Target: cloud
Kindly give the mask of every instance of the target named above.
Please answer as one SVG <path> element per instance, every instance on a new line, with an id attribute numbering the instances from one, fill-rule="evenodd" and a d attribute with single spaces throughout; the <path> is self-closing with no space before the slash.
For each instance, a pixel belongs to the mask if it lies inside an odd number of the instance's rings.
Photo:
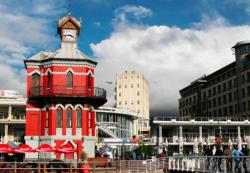
<path id="1" fill-rule="evenodd" d="M 57 39 L 55 35 L 56 29 L 50 27 L 51 23 L 55 23 L 59 14 L 63 13 L 66 10 L 63 7 L 65 1 L 55 0 L 26 0 L 22 1 L 14 0 L 10 0 L 6 1 L 1 1 L 0 6 L 0 73 L 1 89 L 16 89 L 24 94 L 25 88 L 25 82 L 26 78 L 23 64 L 23 60 L 31 56 L 39 50 L 54 49 L 56 46 L 56 41 Z"/>
<path id="2" fill-rule="evenodd" d="M 213 17 L 209 16 L 205 14 L 203 14 L 200 22 L 193 23 L 194 30 L 195 29 L 202 30 L 206 30 L 214 28 L 218 28 L 223 27 L 230 26 L 230 24 L 224 17 L 217 14 L 214 14 Z"/>
<path id="3" fill-rule="evenodd" d="M 150 83 L 150 106 L 152 110 L 163 111 L 176 114 L 178 105 L 179 94 L 179 90 L 183 88 L 204 74 L 209 74 L 235 60 L 231 48 L 238 41 L 249 39 L 249 34 L 250 26 L 231 26 L 227 25 L 218 27 L 206 27 L 208 22 L 201 22 L 199 25 L 200 29 L 182 29 L 177 27 L 159 26 L 129 27 L 123 30 L 115 31 L 107 38 L 96 44 L 91 44 L 91 48 L 97 58 L 98 64 L 96 71 L 96 79 L 97 85 L 107 88 L 109 101 L 108 105 L 114 105 L 114 84 L 109 86 L 105 85 L 105 81 L 111 81 L 115 82 L 116 73 L 124 72 L 126 70 L 141 72 Z"/>
<path id="4" fill-rule="evenodd" d="M 142 6 L 126 5 L 119 8 L 114 11 L 115 17 L 113 20 L 113 23 L 115 27 L 123 26 L 129 24 L 130 24 L 130 20 L 135 20 L 139 21 L 140 19 L 152 16 L 153 12 L 152 13 L 151 9 Z"/>

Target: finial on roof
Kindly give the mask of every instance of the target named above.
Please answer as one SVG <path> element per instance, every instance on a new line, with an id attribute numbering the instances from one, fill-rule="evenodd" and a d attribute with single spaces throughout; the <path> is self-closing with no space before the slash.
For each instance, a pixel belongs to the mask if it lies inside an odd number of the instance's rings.
<path id="1" fill-rule="evenodd" d="M 72 12 L 71 8 L 71 4 L 69 0 L 68 12 L 68 16 L 71 16 Z"/>

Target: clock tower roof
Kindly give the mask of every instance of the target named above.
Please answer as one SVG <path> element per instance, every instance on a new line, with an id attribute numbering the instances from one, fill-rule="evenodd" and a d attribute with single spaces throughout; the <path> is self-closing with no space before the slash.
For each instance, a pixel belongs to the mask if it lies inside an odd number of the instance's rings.
<path id="1" fill-rule="evenodd" d="M 75 34 L 78 35 L 79 35 L 81 27 L 82 27 L 82 23 L 81 19 L 79 20 L 75 18 L 75 17 L 70 14 L 72 13 L 68 13 L 68 15 L 58 19 L 58 25 L 57 30 L 58 28 L 58 34 L 60 34 L 60 37 L 63 38 L 63 35 L 66 33 L 63 33 L 65 29 L 66 30 L 71 30 L 77 33 Z"/>

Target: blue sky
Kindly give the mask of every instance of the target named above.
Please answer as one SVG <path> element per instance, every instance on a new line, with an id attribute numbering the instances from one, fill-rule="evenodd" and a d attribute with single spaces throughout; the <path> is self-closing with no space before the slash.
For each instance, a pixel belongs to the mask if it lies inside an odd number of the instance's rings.
<path id="1" fill-rule="evenodd" d="M 209 74 L 235 60 L 231 47 L 238 41 L 250 39 L 250 0 L 244 0 L 145 0 L 52 0 L 0 0 L 0 89 L 15 89 L 25 95 L 26 73 L 23 64 L 23 60 L 28 58 L 40 51 L 54 51 L 60 47 L 60 40 L 56 32 L 57 18 L 66 15 L 70 4 L 73 16 L 83 19 L 83 26 L 78 43 L 80 50 L 98 62 L 96 70 L 96 85 L 105 88 L 108 92 L 108 105 L 114 105 L 114 87 L 116 74 L 128 70 L 134 70 L 143 74 L 150 83 L 150 108 L 155 112 L 161 112 L 165 115 L 177 114 L 179 95 L 178 91 L 204 74 Z M 106 81 L 113 81 L 111 85 L 107 85 Z"/>

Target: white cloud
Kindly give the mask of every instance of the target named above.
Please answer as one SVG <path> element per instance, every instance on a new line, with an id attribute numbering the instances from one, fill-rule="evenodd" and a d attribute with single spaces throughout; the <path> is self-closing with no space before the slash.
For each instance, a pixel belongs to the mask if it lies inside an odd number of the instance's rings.
<path id="1" fill-rule="evenodd" d="M 105 81 L 113 81 L 115 84 L 115 73 L 123 72 L 126 70 L 134 70 L 143 73 L 150 84 L 150 106 L 155 110 L 161 110 L 166 111 L 173 110 L 177 110 L 179 96 L 179 90 L 183 88 L 196 79 L 200 77 L 204 74 L 208 74 L 226 65 L 234 60 L 233 53 L 230 48 L 238 41 L 249 39 L 250 26 L 222 26 L 214 27 L 204 30 L 186 29 L 182 29 L 175 27 L 162 26 L 134 27 L 128 27 L 124 30 L 116 31 L 108 38 L 96 44 L 91 44 L 91 47 L 99 63 L 96 72 L 96 77 L 97 85 L 107 88 L 110 100 L 110 104 L 114 104 L 114 85 L 110 86 L 104 85 Z"/>
<path id="2" fill-rule="evenodd" d="M 193 23 L 193 26 L 195 29 L 204 30 L 215 28 L 223 27 L 228 26 L 230 26 L 229 22 L 227 22 L 227 20 L 222 16 L 221 16 L 217 14 L 213 16 L 215 17 L 211 17 L 205 14 L 203 14 L 202 17 L 201 22 Z"/>
<path id="3" fill-rule="evenodd" d="M 134 19 L 139 20 L 143 18 L 152 16 L 153 13 L 152 13 L 151 9 L 142 6 L 126 5 L 115 10 L 115 18 L 113 20 L 114 26 L 117 27 L 125 25 L 131 22 L 129 21 L 132 19 Z"/>
<path id="4" fill-rule="evenodd" d="M 56 35 L 55 37 L 56 29 L 54 28 L 50 28 L 50 24 L 56 22 L 57 18 L 59 14 L 66 10 L 62 7 L 65 1 L 57 0 L 28 0 L 24 1 L 14 0 L 9 0 L 7 1 L 1 1 L 0 6 L 0 73 L 1 89 L 16 89 L 24 94 L 25 88 L 25 80 L 26 80 L 24 67 L 23 64 L 23 60 L 34 54 L 37 49 L 54 49 L 56 46 Z"/>

